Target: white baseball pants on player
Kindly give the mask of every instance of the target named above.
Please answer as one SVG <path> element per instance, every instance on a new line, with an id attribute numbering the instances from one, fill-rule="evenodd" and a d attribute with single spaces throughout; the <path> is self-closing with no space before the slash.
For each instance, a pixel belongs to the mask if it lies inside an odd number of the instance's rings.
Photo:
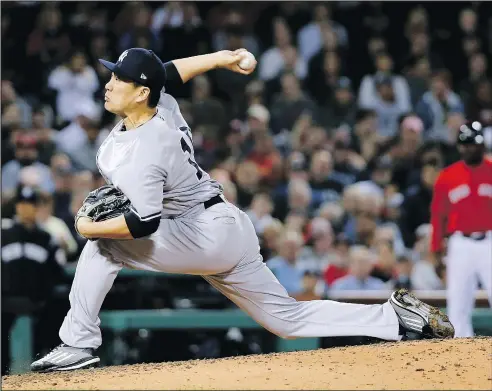
<path id="1" fill-rule="evenodd" d="M 285 289 L 263 262 L 259 252 L 259 243 L 253 226 L 247 215 L 230 203 L 219 203 L 207 209 L 201 204 L 191 209 L 186 215 L 174 220 L 163 219 L 157 232 L 147 238 L 126 241 L 118 240 L 100 240 L 87 243 L 80 257 L 69 298 L 71 307 L 63 322 L 59 334 L 62 341 L 70 346 L 84 348 L 98 348 L 102 343 L 98 316 L 101 306 L 121 267 L 176 273 L 202 275 L 211 284 L 272 333 L 285 338 L 336 336 L 368 336 L 388 340 L 398 340 L 399 322 L 390 303 L 379 305 L 366 305 L 343 303 L 325 300 L 299 302 L 289 296 Z"/>
<path id="2" fill-rule="evenodd" d="M 454 233 L 449 239 L 446 259 L 447 287 L 447 309 L 450 320 L 455 328 L 455 337 L 470 337 L 474 335 L 472 324 L 472 313 L 475 303 L 475 294 L 479 280 L 488 295 L 490 305 L 492 306 L 492 231 L 488 231 L 484 240 L 476 240 L 464 236 L 460 233 Z"/>

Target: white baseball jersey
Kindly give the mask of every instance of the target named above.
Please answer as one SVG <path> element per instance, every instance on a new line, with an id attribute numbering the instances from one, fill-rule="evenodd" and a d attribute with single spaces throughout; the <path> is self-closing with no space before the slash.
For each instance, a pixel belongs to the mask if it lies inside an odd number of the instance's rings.
<path id="1" fill-rule="evenodd" d="M 172 96 L 162 93 L 158 106 L 157 114 L 152 119 L 135 129 L 126 131 L 122 120 L 115 126 L 98 151 L 97 160 L 98 169 L 108 183 L 118 188 L 130 199 L 133 211 L 141 221 L 148 221 L 157 218 L 173 218 L 221 193 L 223 187 L 198 166 L 194 159 L 191 131 L 180 112 L 178 104 Z"/>

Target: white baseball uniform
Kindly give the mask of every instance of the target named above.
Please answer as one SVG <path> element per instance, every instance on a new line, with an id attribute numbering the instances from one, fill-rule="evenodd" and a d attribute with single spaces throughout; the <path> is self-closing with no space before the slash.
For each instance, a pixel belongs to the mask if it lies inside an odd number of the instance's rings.
<path id="1" fill-rule="evenodd" d="M 101 306 L 119 271 L 124 267 L 162 272 L 200 275 L 272 333 L 285 338 L 343 336 L 369 336 L 387 340 L 399 340 L 399 322 L 391 304 L 373 305 L 348 304 L 325 300 L 299 302 L 289 296 L 284 288 L 264 263 L 259 252 L 259 243 L 253 226 L 246 214 L 227 201 L 205 208 L 204 202 L 216 196 L 222 197 L 222 187 L 194 162 L 191 132 L 180 112 L 176 100 L 163 92 L 155 117 L 134 130 L 122 131 L 122 122 L 116 125 L 98 152 L 97 165 L 105 179 L 125 193 L 131 201 L 133 214 L 141 221 L 160 219 L 159 228 L 152 235 L 133 240 L 100 239 L 96 241 L 88 241 L 80 257 L 69 298 L 71 307 L 62 324 L 59 335 L 65 344 L 81 348 L 98 348 L 101 344 L 100 320 L 98 316 Z"/>

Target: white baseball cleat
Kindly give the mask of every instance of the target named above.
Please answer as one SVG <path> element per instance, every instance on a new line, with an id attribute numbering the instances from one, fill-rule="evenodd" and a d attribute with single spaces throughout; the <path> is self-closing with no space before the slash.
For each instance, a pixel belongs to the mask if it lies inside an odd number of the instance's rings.
<path id="1" fill-rule="evenodd" d="M 31 370 L 35 372 L 67 371 L 86 368 L 95 366 L 100 361 L 99 357 L 93 355 L 93 349 L 87 348 L 77 348 L 69 346 L 65 344 L 61 344 L 55 348 L 49 353 L 40 359 L 31 363 Z"/>
<path id="2" fill-rule="evenodd" d="M 424 303 L 406 289 L 401 289 L 394 292 L 391 296 L 389 300 L 398 317 L 401 328 L 406 332 L 417 334 L 423 338 L 453 338 L 455 331 L 453 326 L 446 315 L 439 309 Z"/>

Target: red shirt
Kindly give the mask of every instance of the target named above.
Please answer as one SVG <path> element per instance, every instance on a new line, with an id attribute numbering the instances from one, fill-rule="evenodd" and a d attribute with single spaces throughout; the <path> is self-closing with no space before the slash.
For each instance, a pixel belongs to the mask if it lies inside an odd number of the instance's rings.
<path id="1" fill-rule="evenodd" d="M 256 164 L 262 179 L 269 179 L 272 174 L 273 169 L 278 162 L 279 162 L 280 158 L 278 154 L 274 152 L 266 154 L 260 154 L 253 152 L 248 156 L 247 160 L 255 163 Z"/>
<path id="2" fill-rule="evenodd" d="M 338 279 L 347 275 L 349 271 L 345 268 L 343 268 L 332 264 L 327 267 L 327 268 L 324 273 L 324 279 L 327 284 L 327 285 L 331 285 L 332 283 Z"/>
<path id="3" fill-rule="evenodd" d="M 467 166 L 463 161 L 457 162 L 443 170 L 436 181 L 431 206 L 431 220 L 432 230 L 431 251 L 436 252 L 441 250 L 444 236 L 459 231 L 467 234 L 492 230 L 492 161 L 486 159 L 482 164 L 476 167 Z"/>

